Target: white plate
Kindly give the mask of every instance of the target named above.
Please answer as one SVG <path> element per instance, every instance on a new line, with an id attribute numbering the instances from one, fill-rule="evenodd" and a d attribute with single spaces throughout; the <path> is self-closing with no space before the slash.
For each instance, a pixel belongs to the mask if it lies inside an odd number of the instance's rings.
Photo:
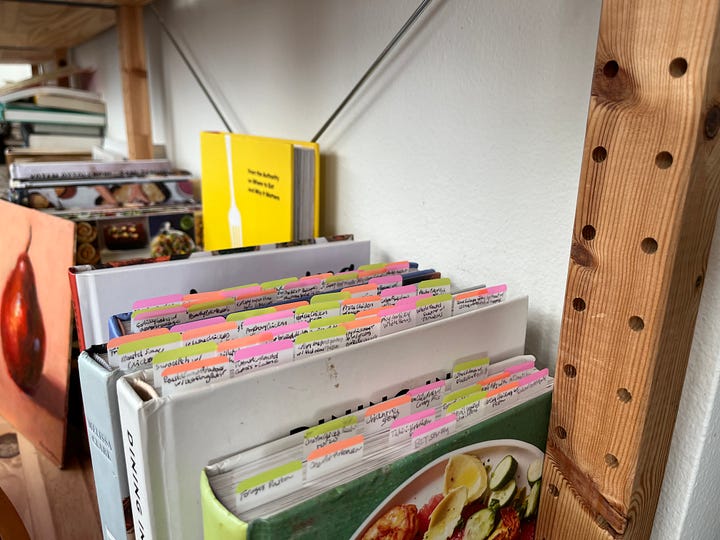
<path id="1" fill-rule="evenodd" d="M 448 453 L 425 466 L 402 484 L 387 497 L 354 533 L 351 539 L 356 540 L 380 517 L 395 506 L 405 504 L 415 504 L 419 511 L 434 496 L 442 492 L 443 488 L 445 467 L 449 458 L 456 454 L 471 454 L 476 456 L 486 465 L 492 468 L 504 457 L 509 454 L 517 460 L 518 466 L 515 477 L 518 489 L 529 488 L 527 480 L 527 468 L 533 461 L 543 458 L 544 453 L 534 446 L 523 441 L 508 439 L 481 442 Z"/>

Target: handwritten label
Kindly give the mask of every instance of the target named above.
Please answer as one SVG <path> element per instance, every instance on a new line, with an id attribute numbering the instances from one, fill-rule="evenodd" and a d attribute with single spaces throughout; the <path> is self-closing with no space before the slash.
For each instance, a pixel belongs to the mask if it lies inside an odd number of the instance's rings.
<path id="1" fill-rule="evenodd" d="M 451 290 L 451 282 L 449 278 L 439 278 L 435 279 L 422 281 L 418 285 L 418 294 L 430 293 L 432 296 L 450 294 Z"/>
<path id="2" fill-rule="evenodd" d="M 341 314 L 356 314 L 363 311 L 376 308 L 381 307 L 381 299 L 379 295 L 373 296 L 366 296 L 348 299 L 343 301 L 341 304 Z"/>
<path id="3" fill-rule="evenodd" d="M 346 292 L 340 291 L 341 292 L 326 293 L 314 295 L 311 299 L 311 304 L 321 304 L 327 302 L 342 302 L 350 298 L 350 294 Z"/>
<path id="4" fill-rule="evenodd" d="M 411 396 L 407 394 L 400 396 L 367 408 L 365 411 L 364 424 L 364 433 L 367 435 L 388 429 L 393 422 L 401 417 L 407 416 L 410 412 Z"/>
<path id="5" fill-rule="evenodd" d="M 335 291 L 339 291 L 343 289 L 361 284 L 359 278 L 357 271 L 352 271 L 348 272 L 341 272 L 329 277 L 324 280 L 323 290 L 328 292 Z"/>
<path id="6" fill-rule="evenodd" d="M 417 317 L 416 320 L 416 326 L 443 319 L 448 318 L 452 315 L 452 296 L 449 294 L 440 294 L 429 298 L 419 299 L 416 304 Z"/>
<path id="7" fill-rule="evenodd" d="M 295 316 L 292 310 L 288 310 L 256 316 L 241 321 L 240 325 L 241 331 L 248 335 L 251 335 L 260 332 L 264 332 L 280 326 L 286 326 L 295 322 Z"/>
<path id="8" fill-rule="evenodd" d="M 460 293 L 454 296 L 453 303 L 453 314 L 458 314 L 478 309 L 491 304 L 500 302 L 504 300 L 507 288 L 505 284 Z"/>
<path id="9" fill-rule="evenodd" d="M 130 372 L 150 367 L 154 356 L 162 352 L 178 348 L 183 345 L 181 334 L 172 332 L 168 332 L 160 335 L 154 336 L 140 340 L 130 342 L 120 345 L 117 350 L 117 360 L 119 368 L 123 371 Z"/>
<path id="10" fill-rule="evenodd" d="M 380 336 L 380 317 L 376 316 L 372 316 L 341 323 L 346 330 L 346 345 L 349 346 L 361 343 L 375 339 Z"/>
<path id="11" fill-rule="evenodd" d="M 337 326 L 343 323 L 352 321 L 355 319 L 355 315 L 351 314 L 347 314 L 345 315 L 339 315 L 317 319 L 310 321 L 309 325 L 310 329 L 317 329 Z"/>
<path id="12" fill-rule="evenodd" d="M 184 323 L 173 326 L 170 330 L 173 332 L 179 332 L 181 333 L 186 331 L 213 325 L 214 324 L 219 324 L 225 322 L 225 318 L 221 316 L 216 317 L 212 317 L 207 319 L 198 320 Z"/>
<path id="13" fill-rule="evenodd" d="M 301 321 L 310 322 L 317 319 L 340 315 L 340 303 L 337 301 L 329 301 L 331 302 L 313 303 L 307 306 L 300 307 L 295 310 L 295 317 L 297 321 Z"/>
<path id="14" fill-rule="evenodd" d="M 380 328 L 380 334 L 384 336 L 396 332 L 415 327 L 415 322 L 414 317 L 415 313 L 415 309 L 407 309 L 400 307 L 393 308 L 388 308 L 381 310 L 379 314 L 381 319 Z"/>
<path id="15" fill-rule="evenodd" d="M 381 306 L 392 306 L 402 299 L 418 295 L 416 285 L 406 285 L 382 290 L 380 294 L 381 298 Z"/>
<path id="16" fill-rule="evenodd" d="M 317 450 L 310 454 L 307 459 L 307 468 L 306 472 L 308 481 L 314 480 L 337 470 L 345 469 L 360 461 L 363 455 L 364 438 L 361 434 L 351 438 L 339 441 Z"/>
<path id="17" fill-rule="evenodd" d="M 218 356 L 210 358 L 206 358 L 185 364 L 181 364 L 166 368 L 161 372 L 162 384 L 162 395 L 165 396 L 176 394 L 180 391 L 207 385 L 228 378 L 229 374 L 228 358 L 224 356 Z"/>
<path id="18" fill-rule="evenodd" d="M 207 302 L 203 302 L 196 304 L 192 304 L 187 307 L 189 321 L 208 318 L 218 316 L 226 316 L 233 312 L 235 308 L 235 301 L 231 298 L 223 298 L 225 299 Z"/>
<path id="19" fill-rule="evenodd" d="M 410 268 L 410 264 L 409 261 L 394 261 L 396 262 L 385 263 L 385 271 L 389 274 L 401 274 L 409 272 Z"/>
<path id="20" fill-rule="evenodd" d="M 244 292 L 235 297 L 235 305 L 234 312 L 244 312 L 270 306 L 272 304 L 277 303 L 277 291 L 273 289 L 271 290 L 262 290 L 248 293 Z"/>
<path id="21" fill-rule="evenodd" d="M 166 328 L 158 328 L 142 332 L 120 336 L 110 339 L 107 345 L 108 363 L 115 368 L 119 367 L 118 351 L 120 346 L 127 343 L 138 341 L 160 335 L 169 333 L 171 331 Z"/>
<path id="22" fill-rule="evenodd" d="M 411 411 L 415 412 L 431 408 L 435 409 L 441 405 L 443 396 L 445 392 L 445 381 L 438 381 L 423 386 L 412 389 L 408 392 L 412 399 L 411 406 Z"/>
<path id="23" fill-rule="evenodd" d="M 397 274 L 393 275 L 387 275 L 369 279 L 369 283 L 377 286 L 378 292 L 382 293 L 385 290 L 401 286 L 402 284 L 402 276 Z"/>
<path id="24" fill-rule="evenodd" d="M 403 441 L 410 440 L 411 434 L 420 428 L 432 423 L 435 418 L 437 412 L 433 409 L 426 409 L 404 417 L 399 418 L 391 424 L 388 439 L 389 443 L 392 444 Z"/>
<path id="25" fill-rule="evenodd" d="M 338 349 L 346 346 L 346 331 L 343 327 L 338 326 L 312 331 L 302 334 L 295 339 L 295 358 L 297 359 Z"/>
<path id="26" fill-rule="evenodd" d="M 211 356 L 215 356 L 217 345 L 213 342 L 207 342 L 189 346 L 184 346 L 170 350 L 161 352 L 155 355 L 152 360 L 153 376 L 154 386 L 161 389 L 162 383 L 162 372 L 169 367 L 194 362 Z"/>
<path id="27" fill-rule="evenodd" d="M 463 361 L 458 363 L 453 367 L 452 376 L 452 389 L 455 390 L 475 383 L 487 377 L 490 361 L 491 360 L 486 357 Z"/>
<path id="28" fill-rule="evenodd" d="M 546 368 L 536 372 L 517 381 L 518 386 L 514 389 L 515 395 L 518 400 L 524 397 L 523 394 L 529 393 L 531 391 L 548 384 L 549 370 Z"/>
<path id="29" fill-rule="evenodd" d="M 273 340 L 277 341 L 285 339 L 295 340 L 295 338 L 309 330 L 309 322 L 302 321 L 284 326 L 280 326 L 269 330 Z"/>
<path id="30" fill-rule="evenodd" d="M 464 420 L 467 418 L 477 417 L 485 413 L 486 399 L 487 394 L 484 392 L 477 392 L 455 402 L 448 408 L 447 412 L 456 415 L 458 421 Z"/>
<path id="31" fill-rule="evenodd" d="M 480 386 L 476 385 L 472 385 L 467 387 L 457 390 L 451 392 L 445 395 L 442 400 L 442 409 L 444 413 L 447 413 L 449 409 L 452 405 L 458 401 L 463 399 L 471 395 L 478 393 L 483 392 Z"/>
<path id="32" fill-rule="evenodd" d="M 441 440 L 449 436 L 454 433 L 457 420 L 455 415 L 451 414 L 415 430 L 411 435 L 411 439 L 412 449 L 416 451 Z"/>
<path id="33" fill-rule="evenodd" d="M 195 329 L 187 330 L 182 334 L 185 345 L 192 345 L 208 341 L 213 341 L 217 343 L 238 338 L 240 334 L 236 323 L 222 320 L 224 322 Z"/>
<path id="34" fill-rule="evenodd" d="M 232 358 L 237 350 L 248 347 L 264 343 L 267 343 L 273 340 L 273 335 L 269 332 L 263 332 L 250 336 L 246 336 L 231 340 L 219 343 L 217 349 L 218 354 L 220 354 Z"/>
<path id="35" fill-rule="evenodd" d="M 304 436 L 303 445 L 303 454 L 306 459 L 309 454 L 318 449 L 343 439 L 347 439 L 356 435 L 359 429 L 357 416 L 349 415 L 329 421 L 323 424 L 307 429 Z"/>
<path id="36" fill-rule="evenodd" d="M 231 375 L 234 376 L 253 371 L 266 367 L 291 362 L 294 355 L 294 345 L 292 341 L 288 340 L 275 341 L 241 349 L 235 352 L 231 369 Z"/>
<path id="37" fill-rule="evenodd" d="M 184 295 L 178 294 L 172 294 L 170 295 L 166 295 L 135 301 L 132 305 L 133 311 L 152 307 L 158 307 L 172 305 L 177 305 L 181 303 Z"/>
<path id="38" fill-rule="evenodd" d="M 308 278 L 286 284 L 278 290 L 278 299 L 281 301 L 297 300 L 303 298 L 308 298 L 318 293 L 322 290 L 322 279 L 318 278 Z"/>
<path id="39" fill-rule="evenodd" d="M 366 283 L 359 285 L 345 288 L 340 292 L 344 292 L 350 294 L 350 298 L 361 298 L 367 296 L 378 296 L 378 289 L 376 284 Z"/>
<path id="40" fill-rule="evenodd" d="M 131 317 L 131 332 L 135 333 L 162 327 L 170 327 L 188 320 L 187 309 L 183 306 L 175 306 L 175 307 L 148 312 L 141 314 L 134 318 Z"/>
<path id="41" fill-rule="evenodd" d="M 236 488 L 236 511 L 241 512 L 249 510 L 298 490 L 302 487 L 303 475 L 303 465 L 301 461 L 296 460 L 274 468 L 239 482 Z"/>

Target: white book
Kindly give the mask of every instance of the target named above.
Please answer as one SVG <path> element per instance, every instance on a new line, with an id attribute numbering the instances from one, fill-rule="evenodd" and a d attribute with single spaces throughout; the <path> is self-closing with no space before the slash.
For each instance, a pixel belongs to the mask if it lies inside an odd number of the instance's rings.
<path id="1" fill-rule="evenodd" d="M 159 397 L 148 383 L 151 373 L 145 372 L 120 377 L 117 389 L 128 479 L 136 534 L 148 539 L 195 539 L 203 537 L 199 481 L 202 469 L 208 462 L 285 436 L 295 429 L 345 414 L 368 401 L 382 399 L 384 390 L 408 383 L 409 374 L 439 372 L 455 360 L 482 353 L 493 362 L 524 353 L 528 303 L 526 296 L 386 336 L 355 346 L 299 360 L 169 397 Z"/>
<path id="2" fill-rule="evenodd" d="M 344 240 L 303 246 L 263 250 L 251 252 L 219 254 L 205 253 L 198 257 L 181 260 L 98 269 L 87 266 L 71 268 L 70 275 L 78 330 L 84 327 L 87 346 L 107 342 L 107 320 L 115 313 L 129 310 L 133 300 L 195 289 L 203 291 L 238 285 L 244 283 L 284 277 L 285 273 L 317 273 L 329 270 L 338 271 L 350 265 L 358 266 L 369 263 L 370 242 Z M 81 386 L 94 475 L 104 536 L 105 540 L 122 540 L 132 529 L 129 495 L 115 381 L 125 374 L 103 362 L 104 345 L 97 345 L 81 353 L 78 360 Z"/>
<path id="3" fill-rule="evenodd" d="M 35 149 L 55 149 L 92 151 L 93 147 L 102 145 L 102 137 L 87 136 L 81 135 L 67 135 L 45 134 L 30 134 L 28 138 L 28 147 Z"/>

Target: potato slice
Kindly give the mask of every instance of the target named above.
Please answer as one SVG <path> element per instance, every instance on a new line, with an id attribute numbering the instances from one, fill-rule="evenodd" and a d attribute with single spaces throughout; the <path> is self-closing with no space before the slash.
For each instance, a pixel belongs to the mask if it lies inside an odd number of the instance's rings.
<path id="1" fill-rule="evenodd" d="M 451 490 L 460 486 L 465 486 L 468 491 L 467 503 L 469 503 L 481 497 L 486 491 L 488 484 L 488 477 L 486 469 L 480 460 L 475 456 L 467 454 L 458 454 L 451 457 L 446 464 L 443 490 L 443 494 L 447 495 Z"/>
<path id="2" fill-rule="evenodd" d="M 428 529 L 423 537 L 423 540 L 447 540 L 452 534 L 460 519 L 463 508 L 467 502 L 467 495 L 468 489 L 464 486 L 460 486 L 450 491 L 443 499 L 433 511 L 430 516 L 430 520 Z"/>

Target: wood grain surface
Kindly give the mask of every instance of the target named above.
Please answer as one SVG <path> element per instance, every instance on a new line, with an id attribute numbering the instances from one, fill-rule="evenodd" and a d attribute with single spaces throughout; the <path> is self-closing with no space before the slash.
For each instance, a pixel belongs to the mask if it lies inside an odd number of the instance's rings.
<path id="1" fill-rule="evenodd" d="M 720 153 L 716 144 L 720 118 L 720 45 L 718 39 L 719 1 L 604 0 L 601 17 L 557 363 L 556 381 L 544 477 L 558 489 L 557 497 L 549 494 L 547 484 L 541 498 L 537 540 L 650 537 L 685 373 L 720 197 Z"/>

